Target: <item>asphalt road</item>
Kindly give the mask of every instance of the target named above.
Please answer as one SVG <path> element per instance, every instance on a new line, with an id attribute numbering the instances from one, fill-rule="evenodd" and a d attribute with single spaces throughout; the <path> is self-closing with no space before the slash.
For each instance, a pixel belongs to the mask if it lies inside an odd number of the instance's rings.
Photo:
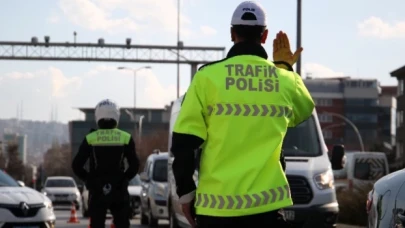
<path id="1" fill-rule="evenodd" d="M 57 219 L 56 222 L 56 227 L 59 228 L 69 228 L 73 227 L 78 228 L 87 228 L 89 224 L 88 218 L 83 218 L 81 215 L 81 211 L 77 211 L 77 216 L 79 220 L 80 223 L 70 224 L 72 223 L 67 223 L 70 217 L 70 210 L 68 209 L 58 209 L 54 211 Z M 149 226 L 144 226 L 140 225 L 140 221 L 138 215 L 136 218 L 131 221 L 131 228 L 146 228 Z M 168 221 L 161 220 L 163 221 L 159 221 L 159 227 L 164 228 L 169 228 Z M 106 223 L 106 228 L 110 228 L 110 225 L 112 221 L 111 218 L 107 218 Z"/>
<path id="2" fill-rule="evenodd" d="M 73 227 L 78 228 L 87 228 L 89 223 L 88 218 L 83 218 L 81 215 L 81 211 L 77 211 L 77 216 L 80 222 L 80 223 L 73 224 L 67 223 L 70 217 L 70 209 L 66 208 L 68 209 L 59 209 L 55 210 L 55 214 L 57 219 L 56 223 L 56 227 L 59 228 L 69 228 Z M 146 228 L 149 226 L 144 226 L 140 225 L 139 215 L 136 218 L 131 221 L 132 226 L 130 227 L 133 228 Z M 162 228 L 167 228 L 170 226 L 169 225 L 168 221 L 162 220 L 160 221 L 159 222 L 159 227 Z M 353 226 L 341 224 L 338 224 L 337 228 L 363 228 L 358 226 Z M 111 217 L 106 219 L 106 228 L 110 228 L 111 220 L 112 222 Z"/>

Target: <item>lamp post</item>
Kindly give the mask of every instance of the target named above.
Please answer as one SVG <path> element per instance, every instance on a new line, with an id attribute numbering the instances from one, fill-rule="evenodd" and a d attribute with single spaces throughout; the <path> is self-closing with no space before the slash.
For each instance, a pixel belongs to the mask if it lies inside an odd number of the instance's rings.
<path id="1" fill-rule="evenodd" d="M 352 127 L 356 134 L 358 138 L 361 149 L 363 152 L 365 151 L 363 142 L 362 137 L 358 129 L 354 123 L 344 116 L 340 114 L 331 112 L 325 112 L 322 114 L 328 114 L 332 116 L 334 116 L 341 119 L 347 123 Z"/>
<path id="2" fill-rule="evenodd" d="M 321 131 L 326 130 L 337 127 L 343 126 L 347 125 L 344 123 L 338 123 L 340 124 L 335 124 L 329 125 L 321 129 L 323 130 Z"/>
<path id="3" fill-rule="evenodd" d="M 133 100 L 134 106 L 133 114 L 131 118 L 134 122 L 134 136 L 136 132 L 136 113 L 135 115 L 136 109 L 136 76 L 138 71 L 145 69 L 150 69 L 153 67 L 149 66 L 144 66 L 142 67 L 136 68 L 120 67 L 116 68 L 119 70 L 128 70 L 133 72 L 134 80 L 134 102 Z"/>
<path id="4" fill-rule="evenodd" d="M 297 49 L 301 47 L 301 36 L 302 12 L 302 0 L 297 0 Z M 297 61 L 296 69 L 297 75 L 298 73 L 301 77 L 301 55 L 300 55 Z"/>
<path id="5" fill-rule="evenodd" d="M 137 68 L 133 69 L 135 68 L 121 67 L 116 68 L 119 70 L 128 70 L 133 72 L 134 76 L 134 102 L 133 100 L 134 104 L 134 111 L 135 113 L 136 105 L 136 76 L 138 71 L 145 69 L 151 69 L 151 66 L 145 66 Z"/>

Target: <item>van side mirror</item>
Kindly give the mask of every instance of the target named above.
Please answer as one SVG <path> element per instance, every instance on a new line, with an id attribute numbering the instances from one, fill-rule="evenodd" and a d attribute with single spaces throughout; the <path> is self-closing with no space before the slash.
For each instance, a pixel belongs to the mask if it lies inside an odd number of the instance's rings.
<path id="1" fill-rule="evenodd" d="M 139 176 L 140 176 L 141 181 L 145 182 L 149 182 L 150 180 L 146 172 L 142 172 Z"/>
<path id="2" fill-rule="evenodd" d="M 25 183 L 19 180 L 17 182 L 20 187 L 24 187 L 25 185 Z"/>
<path id="3" fill-rule="evenodd" d="M 345 154 L 345 150 L 343 145 L 334 145 L 331 155 L 331 161 L 332 169 L 335 170 L 340 170 L 344 168 L 345 166 L 346 159 Z"/>

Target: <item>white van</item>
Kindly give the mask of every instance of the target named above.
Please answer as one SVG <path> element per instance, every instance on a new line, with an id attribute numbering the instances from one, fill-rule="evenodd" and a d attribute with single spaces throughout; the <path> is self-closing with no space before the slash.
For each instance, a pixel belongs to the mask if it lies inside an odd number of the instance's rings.
<path id="1" fill-rule="evenodd" d="M 289 129 L 284 140 L 283 149 L 286 161 L 286 172 L 290 187 L 294 205 L 284 209 L 286 219 L 297 225 L 304 224 L 310 227 L 335 227 L 337 222 L 337 217 L 339 209 L 335 191 L 333 173 L 331 164 L 315 110 L 310 118 L 295 128 Z M 176 192 L 175 182 L 172 170 L 173 155 L 169 151 L 168 168 L 168 173 L 169 197 L 168 201 L 170 221 L 170 227 L 190 227 L 181 210 Z M 171 148 L 171 140 L 173 127 L 181 107 L 183 97 L 181 97 L 172 104 L 169 137 L 169 148 Z M 335 167 L 341 167 L 341 160 Z M 198 177 L 195 177 L 196 182 L 198 185 Z M 343 154 L 340 158 L 342 160 Z"/>
<path id="2" fill-rule="evenodd" d="M 372 184 L 382 177 L 389 173 L 389 167 L 387 158 L 385 153 L 381 152 L 363 152 L 357 151 L 355 152 L 346 152 L 346 162 L 345 167 L 341 170 L 334 170 L 334 176 L 336 189 L 347 189 L 351 190 L 356 186 L 360 186 L 364 184 Z"/>

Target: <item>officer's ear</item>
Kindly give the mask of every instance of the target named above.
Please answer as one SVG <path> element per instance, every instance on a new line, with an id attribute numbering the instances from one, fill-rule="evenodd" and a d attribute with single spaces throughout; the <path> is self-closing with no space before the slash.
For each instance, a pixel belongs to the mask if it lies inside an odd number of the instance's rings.
<path id="1" fill-rule="evenodd" d="M 261 43 L 264 44 L 265 44 L 266 41 L 268 36 L 268 29 L 265 29 L 265 30 L 262 35 L 261 38 Z"/>

